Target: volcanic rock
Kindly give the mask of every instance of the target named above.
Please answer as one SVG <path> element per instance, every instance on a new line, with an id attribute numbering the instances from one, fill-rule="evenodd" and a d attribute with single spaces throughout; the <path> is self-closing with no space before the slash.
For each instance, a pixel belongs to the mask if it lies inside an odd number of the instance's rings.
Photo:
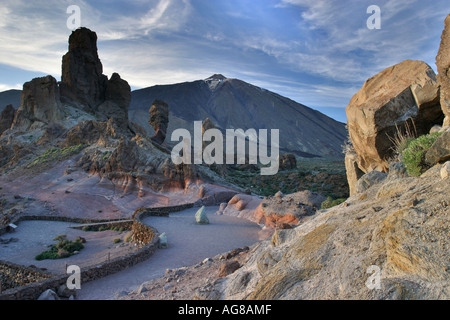
<path id="1" fill-rule="evenodd" d="M 159 100 L 155 100 L 152 105 L 149 111 L 150 115 L 149 124 L 155 129 L 155 134 L 152 138 L 152 140 L 159 144 L 163 143 L 166 137 L 169 119 L 169 106 L 164 102 Z"/>
<path id="2" fill-rule="evenodd" d="M 425 62 L 407 60 L 403 62 L 388 68 L 366 81 L 363 87 L 354 95 L 346 109 L 348 120 L 348 128 L 351 140 L 358 157 L 358 167 L 366 173 L 375 170 L 387 172 L 388 168 L 387 160 L 393 153 L 393 140 L 400 131 L 404 131 L 407 123 L 416 130 L 417 135 L 426 134 L 436 124 L 442 124 L 443 116 L 439 103 L 439 88 L 434 71 Z"/>
<path id="3" fill-rule="evenodd" d="M 14 122 L 12 126 L 13 129 L 24 131 L 28 130 L 34 122 L 39 122 L 43 124 L 48 124 L 62 120 L 60 97 L 59 90 L 56 79 L 50 76 L 40 78 L 36 78 L 31 81 L 24 84 L 21 99 L 21 105 L 15 115 Z"/>
<path id="4" fill-rule="evenodd" d="M 12 105 L 9 105 L 5 107 L 5 109 L 1 112 L 0 117 L 0 137 L 2 133 L 10 128 L 13 122 L 15 114 L 16 111 Z"/>
<path id="5" fill-rule="evenodd" d="M 440 101 L 442 110 L 445 116 L 444 122 L 444 126 L 450 126 L 450 60 L 450 13 L 445 20 L 445 27 L 441 37 L 441 42 L 437 57 L 436 58 L 436 62 L 438 74 L 437 78 L 440 86 Z"/>
<path id="6" fill-rule="evenodd" d="M 63 56 L 62 63 L 62 74 L 60 86 L 61 90 L 61 102 L 71 105 L 90 112 L 96 111 L 99 105 L 105 101 L 105 93 L 108 83 L 108 79 L 103 73 L 103 68 L 97 52 L 97 37 L 96 33 L 86 28 L 81 28 L 74 31 L 69 38 L 69 51 Z"/>
<path id="7" fill-rule="evenodd" d="M 450 160 L 450 132 L 445 132 L 440 136 L 439 136 L 430 148 L 426 153 L 425 157 L 425 161 L 430 167 L 438 163 L 441 163 Z"/>

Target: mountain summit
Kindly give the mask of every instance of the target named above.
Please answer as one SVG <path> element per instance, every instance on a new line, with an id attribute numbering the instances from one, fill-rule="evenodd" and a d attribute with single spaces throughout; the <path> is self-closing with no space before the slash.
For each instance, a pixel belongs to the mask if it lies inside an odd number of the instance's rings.
<path id="1" fill-rule="evenodd" d="M 280 129 L 280 151 L 294 153 L 303 157 L 326 156 L 341 156 L 341 146 L 345 141 L 347 134 L 344 124 L 334 120 L 319 112 L 280 95 L 238 79 L 231 79 L 219 74 L 215 74 L 207 79 L 170 85 L 160 85 L 138 90 L 132 92 L 132 100 L 130 106 L 130 119 L 151 130 L 146 121 L 148 110 L 154 100 L 163 100 L 169 105 L 170 117 L 168 132 L 169 138 L 173 129 L 184 128 L 192 131 L 193 121 L 202 121 L 208 118 L 214 123 L 215 127 L 221 130 L 232 129 Z"/>

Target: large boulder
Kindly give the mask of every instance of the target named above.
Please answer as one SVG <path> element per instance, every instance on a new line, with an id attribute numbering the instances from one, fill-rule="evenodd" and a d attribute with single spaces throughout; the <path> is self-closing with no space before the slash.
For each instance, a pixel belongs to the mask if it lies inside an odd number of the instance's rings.
<path id="1" fill-rule="evenodd" d="M 102 64 L 98 56 L 97 45 L 97 37 L 96 33 L 86 28 L 79 28 L 73 32 L 69 38 L 69 51 L 63 56 L 62 63 L 62 72 L 60 88 L 61 88 L 61 99 L 63 103 L 69 104 L 87 111 L 96 111 L 99 105 L 105 101 L 105 93 L 108 82 L 107 76 L 103 75 L 103 69 Z"/>
<path id="2" fill-rule="evenodd" d="M 45 76 L 47 77 L 36 78 L 31 81 L 24 84 L 21 99 L 21 105 L 16 113 L 12 127 L 17 130 L 27 131 L 35 121 L 46 124 L 62 120 L 60 93 L 56 79 L 51 76 Z"/>
<path id="3" fill-rule="evenodd" d="M 195 215 L 196 223 L 204 225 L 205 224 L 209 224 L 209 220 L 207 216 L 205 207 L 203 206 L 197 211 Z"/>
<path id="4" fill-rule="evenodd" d="M 0 137 L 2 133 L 10 128 L 13 122 L 15 114 L 16 111 L 12 105 L 9 105 L 5 107 L 5 109 L 1 112 L 0 117 Z"/>
<path id="5" fill-rule="evenodd" d="M 438 163 L 442 163 L 450 160 L 450 132 L 445 132 L 440 136 L 438 137 L 434 143 L 426 153 L 425 157 L 425 161 L 428 166 L 432 166 Z"/>
<path id="6" fill-rule="evenodd" d="M 393 153 L 393 140 L 399 132 L 404 132 L 407 125 L 419 135 L 428 133 L 435 124 L 442 124 L 443 116 L 440 106 L 439 89 L 435 73 L 430 66 L 421 61 L 407 60 L 388 68 L 366 81 L 362 88 L 354 95 L 346 109 L 348 120 L 348 127 L 351 141 L 358 156 L 358 167 L 366 173 L 375 170 L 387 172 L 388 168 L 388 159 Z"/>
<path id="7" fill-rule="evenodd" d="M 449 75 L 450 65 L 450 13 L 445 20 L 445 27 L 441 37 L 441 42 L 437 57 L 436 58 L 436 62 L 438 73 L 437 79 L 440 85 L 441 94 L 440 95 L 440 101 L 442 110 L 445 115 L 444 126 L 450 126 L 450 79 Z"/>

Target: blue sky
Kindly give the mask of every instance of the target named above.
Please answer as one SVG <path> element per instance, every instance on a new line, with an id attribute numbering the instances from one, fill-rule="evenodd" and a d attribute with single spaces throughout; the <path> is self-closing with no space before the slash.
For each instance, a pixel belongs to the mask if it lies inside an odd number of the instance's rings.
<path id="1" fill-rule="evenodd" d="M 35 77 L 50 74 L 60 80 L 62 55 L 67 51 L 67 39 L 71 32 L 66 26 L 68 5 L 79 5 L 81 12 L 81 25 L 97 32 L 100 57 L 107 75 L 117 72 L 135 89 L 160 84 L 167 84 L 204 79 L 215 73 L 221 73 L 230 78 L 238 78 L 280 94 L 318 110 L 345 123 L 345 106 L 368 78 L 388 67 L 406 59 L 423 60 L 436 70 L 435 60 L 446 15 L 450 13 L 450 2 L 446 0 L 425 1 L 421 0 L 347 0 L 150 0 L 120 1 L 2 0 L 0 7 L 0 91 L 15 88 L 21 89 L 23 83 Z M 368 30 L 366 22 L 370 16 L 366 9 L 371 5 L 378 5 L 381 10 L 381 30 Z"/>

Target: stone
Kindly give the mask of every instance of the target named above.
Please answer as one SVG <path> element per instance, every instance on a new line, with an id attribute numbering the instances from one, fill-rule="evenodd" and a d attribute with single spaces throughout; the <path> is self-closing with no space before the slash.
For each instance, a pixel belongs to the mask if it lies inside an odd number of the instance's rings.
<path id="1" fill-rule="evenodd" d="M 233 273 L 241 267 L 240 263 L 237 261 L 226 261 L 221 264 L 218 271 L 218 277 L 223 278 L 221 277 L 225 277 Z"/>
<path id="2" fill-rule="evenodd" d="M 16 111 L 12 105 L 9 105 L 5 107 L 5 109 L 1 112 L 0 117 L 0 136 L 1 136 L 3 132 L 11 128 L 11 126 L 13 123 Z"/>
<path id="3" fill-rule="evenodd" d="M 387 178 L 388 174 L 377 171 L 373 171 L 371 172 L 366 174 L 361 177 L 358 181 L 356 186 L 356 190 L 358 193 L 362 193 L 369 189 L 371 187 L 381 182 Z"/>
<path id="4" fill-rule="evenodd" d="M 440 174 L 442 179 L 447 179 L 450 175 L 450 161 L 447 161 L 442 167 L 440 171 Z"/>
<path id="5" fill-rule="evenodd" d="M 168 242 L 166 233 L 165 232 L 163 233 L 159 236 L 159 243 L 158 248 L 161 249 L 167 249 L 168 247 Z"/>
<path id="6" fill-rule="evenodd" d="M 389 171 L 388 178 L 394 178 L 392 179 L 401 178 L 406 178 L 409 176 L 407 172 L 406 166 L 401 162 L 394 162 L 389 164 Z"/>
<path id="7" fill-rule="evenodd" d="M 97 111 L 98 106 L 105 101 L 105 93 L 108 83 L 107 76 L 103 75 L 103 67 L 98 55 L 97 42 L 97 36 L 95 32 L 83 27 L 73 31 L 69 38 L 69 47 L 68 52 L 62 57 L 62 71 L 60 87 L 61 91 L 61 102 L 74 106 L 89 112 L 93 112 Z"/>
<path id="8" fill-rule="evenodd" d="M 40 122 L 43 124 L 48 124 L 62 120 L 61 106 L 59 90 L 56 79 L 51 76 L 45 76 L 47 77 L 36 78 L 31 81 L 24 84 L 21 99 L 21 105 L 16 112 L 12 127 L 14 129 L 24 131 L 28 130 L 34 122 Z"/>
<path id="9" fill-rule="evenodd" d="M 429 133 L 431 134 L 433 133 L 440 132 L 442 130 L 442 126 L 438 125 L 436 125 L 431 128 Z"/>
<path id="10" fill-rule="evenodd" d="M 197 212 L 195 215 L 196 223 L 199 224 L 209 224 L 209 220 L 206 214 L 206 211 L 205 206 L 202 206 Z"/>
<path id="11" fill-rule="evenodd" d="M 62 298 L 69 298 L 72 296 L 76 297 L 75 296 L 77 295 L 76 290 L 72 290 L 68 289 L 67 285 L 66 284 L 62 284 L 58 289 L 57 295 Z"/>
<path id="12" fill-rule="evenodd" d="M 142 286 L 141 284 L 137 290 L 137 294 L 142 294 L 142 293 L 150 291 L 147 288 L 145 283 L 142 284 Z"/>
<path id="13" fill-rule="evenodd" d="M 443 124 L 445 126 L 450 126 L 450 13 L 445 20 L 443 34 L 442 32 L 440 47 L 436 59 L 436 63 L 438 74 L 437 79 L 439 83 L 440 87 L 440 101 L 441 107 L 445 117 Z"/>
<path id="14" fill-rule="evenodd" d="M 440 136 L 439 136 L 431 147 L 427 150 L 425 157 L 425 161 L 427 165 L 432 166 L 438 163 L 442 163 L 450 159 L 450 132 L 445 132 Z"/>
<path id="15" fill-rule="evenodd" d="M 128 295 L 128 292 L 126 291 L 120 291 L 115 293 L 115 296 L 116 300 L 118 298 L 124 297 Z"/>
<path id="16" fill-rule="evenodd" d="M 38 297 L 37 301 L 38 300 L 60 300 L 60 298 L 58 296 L 53 290 L 49 289 L 45 291 Z"/>
<path id="17" fill-rule="evenodd" d="M 296 169 L 297 165 L 297 163 L 295 155 L 291 154 L 286 154 L 279 157 L 279 169 L 282 170 L 289 170 Z"/>
<path id="18" fill-rule="evenodd" d="M 421 61 L 407 60 L 388 68 L 366 81 L 362 88 L 354 95 L 346 109 L 348 120 L 348 128 L 351 141 L 357 155 L 359 168 L 366 173 L 376 170 L 382 172 L 388 172 L 388 160 L 393 154 L 394 140 L 399 132 L 405 133 L 407 125 L 418 135 L 427 134 L 435 124 L 442 124 L 443 116 L 439 100 L 439 86 L 434 72 L 430 66 Z"/>
<path id="19" fill-rule="evenodd" d="M 356 186 L 358 179 L 360 179 L 364 174 L 364 173 L 358 166 L 358 158 L 356 153 L 354 152 L 347 152 L 345 155 L 345 164 L 347 180 L 349 187 L 349 192 L 350 196 L 351 196 L 357 193 L 356 190 Z"/>
<path id="20" fill-rule="evenodd" d="M 167 132 L 169 120 L 169 108 L 168 104 L 163 101 L 155 100 L 152 104 L 149 111 L 150 115 L 149 124 L 154 128 L 155 132 L 154 137 L 153 135 L 152 140 L 161 145 L 165 140 Z"/>

